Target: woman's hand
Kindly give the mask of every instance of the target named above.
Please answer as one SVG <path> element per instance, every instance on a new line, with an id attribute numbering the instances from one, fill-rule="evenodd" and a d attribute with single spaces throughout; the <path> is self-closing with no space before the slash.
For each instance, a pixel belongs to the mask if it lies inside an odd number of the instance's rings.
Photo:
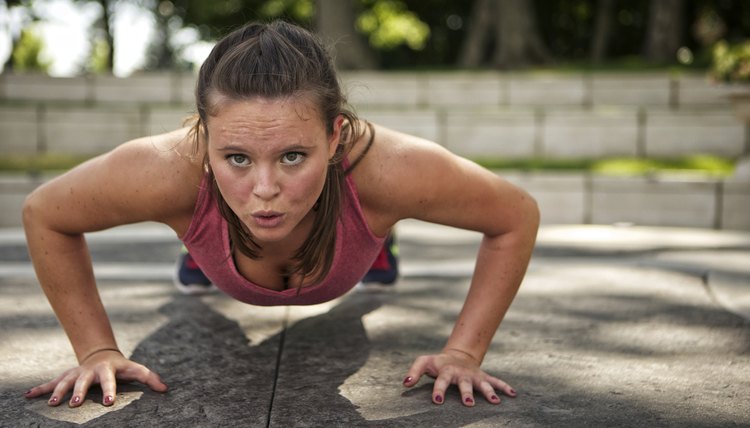
<path id="1" fill-rule="evenodd" d="M 82 404 L 91 385 L 100 384 L 103 395 L 103 405 L 108 406 L 113 405 L 116 395 L 116 381 L 135 381 L 145 384 L 155 391 L 162 392 L 167 391 L 167 385 L 163 383 L 159 375 L 142 365 L 129 360 L 118 351 L 113 349 L 95 352 L 81 362 L 80 366 L 66 371 L 62 375 L 51 381 L 33 388 L 24 394 L 28 398 L 34 398 L 52 392 L 48 405 L 55 406 L 61 404 L 63 398 L 72 387 L 73 391 L 72 396 L 69 402 L 69 407 L 77 407 Z"/>
<path id="2" fill-rule="evenodd" d="M 463 404 L 468 407 L 475 406 L 474 389 L 480 391 L 491 404 L 499 404 L 501 401 L 495 390 L 499 390 L 509 397 L 516 397 L 516 392 L 507 383 L 482 371 L 479 362 L 469 355 L 457 350 L 446 349 L 442 353 L 435 355 L 427 355 L 418 357 L 411 367 L 403 383 L 405 387 L 411 387 L 417 384 L 422 375 L 425 374 L 435 379 L 432 395 L 432 399 L 435 404 L 442 404 L 448 387 L 453 384 L 458 386 Z"/>

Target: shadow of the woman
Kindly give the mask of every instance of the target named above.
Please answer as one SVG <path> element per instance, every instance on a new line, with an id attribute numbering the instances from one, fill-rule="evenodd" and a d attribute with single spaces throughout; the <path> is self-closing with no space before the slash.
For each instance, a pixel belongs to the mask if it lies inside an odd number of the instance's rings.
<path id="1" fill-rule="evenodd" d="M 369 422 L 361 416 L 354 404 L 340 394 L 339 387 L 368 361 L 371 349 L 362 318 L 388 301 L 393 296 L 352 293 L 326 313 L 298 321 L 278 334 L 255 346 L 249 346 L 245 333 L 235 321 L 227 319 L 197 298 L 179 296 L 159 310 L 170 318 L 168 322 L 140 343 L 131 357 L 160 373 L 171 388 L 166 394 L 158 394 L 136 385 L 125 386 L 125 390 L 144 390 L 143 397 L 120 411 L 107 414 L 89 423 L 93 426 L 134 426 L 158 422 L 160 426 L 319 426 L 416 425 L 434 423 L 440 420 L 439 414 L 450 410 L 446 406 L 434 407 L 425 401 L 425 413 L 399 418 Z M 489 416 L 488 412 L 473 409 L 464 415 L 469 418 L 465 422 L 477 421 Z"/>
<path id="2" fill-rule="evenodd" d="M 165 394 L 158 394 L 134 384 L 120 387 L 120 391 L 144 390 L 143 397 L 120 411 L 110 413 L 91 421 L 92 425 L 124 425 L 133 426 L 152 423 L 157 418 L 161 426 L 184 425 L 222 426 L 237 423 L 247 426 L 267 426 L 275 391 L 281 397 L 304 388 L 295 401 L 310 401 L 312 405 L 330 407 L 334 404 L 353 406 L 337 394 L 336 387 L 366 362 L 370 347 L 360 318 L 381 305 L 382 298 L 355 295 L 344 299 L 328 313 L 302 320 L 287 329 L 255 346 L 249 346 L 246 334 L 235 321 L 228 319 L 197 298 L 180 295 L 159 310 L 170 320 L 139 344 L 131 358 L 159 372 L 171 389 Z M 276 387 L 276 373 L 281 373 L 279 385 L 288 384 L 286 389 Z M 284 343 L 295 343 L 288 353 L 283 350 Z M 287 409 L 277 407 L 273 410 L 286 413 Z M 334 389 L 319 388 L 315 385 L 330 386 Z M 302 408 L 296 408 L 295 413 L 302 413 Z M 287 365 L 291 370 L 282 370 Z"/>

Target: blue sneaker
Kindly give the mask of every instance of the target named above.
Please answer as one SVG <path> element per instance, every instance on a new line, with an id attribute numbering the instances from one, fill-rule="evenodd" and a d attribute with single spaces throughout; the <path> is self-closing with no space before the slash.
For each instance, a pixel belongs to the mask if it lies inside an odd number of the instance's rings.
<path id="1" fill-rule="evenodd" d="M 398 247 L 395 241 L 393 233 L 386 240 L 381 250 L 370 269 L 365 275 L 361 281 L 363 288 L 368 289 L 378 289 L 382 290 L 393 289 L 393 285 L 397 281 L 399 272 L 398 269 Z"/>
<path id="2" fill-rule="evenodd" d="M 217 289 L 205 275 L 184 246 L 177 262 L 177 266 L 173 280 L 174 284 L 181 293 L 190 295 L 203 294 L 215 292 Z"/>

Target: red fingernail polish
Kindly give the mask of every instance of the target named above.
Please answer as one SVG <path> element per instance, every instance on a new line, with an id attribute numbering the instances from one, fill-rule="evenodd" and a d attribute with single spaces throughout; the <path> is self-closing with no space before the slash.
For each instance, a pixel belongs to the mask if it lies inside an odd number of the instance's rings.
<path id="1" fill-rule="evenodd" d="M 514 389 L 510 389 L 510 393 L 513 395 L 516 395 L 516 391 Z"/>
<path id="2" fill-rule="evenodd" d="M 77 404 L 80 403 L 81 400 L 80 397 L 76 396 L 72 398 L 72 402 L 73 404 Z"/>
<path id="3" fill-rule="evenodd" d="M 442 396 L 438 395 L 436 395 L 434 399 L 436 403 L 442 403 L 443 399 Z"/>
<path id="4" fill-rule="evenodd" d="M 52 404 L 54 404 L 58 402 L 58 397 L 53 397 L 48 401 Z"/>
<path id="5" fill-rule="evenodd" d="M 404 384 L 409 383 L 414 379 L 410 376 L 407 376 L 404 380 L 403 382 Z"/>
<path id="6" fill-rule="evenodd" d="M 470 397 L 466 397 L 465 400 L 464 400 L 466 404 L 473 404 L 474 402 L 474 400 Z"/>
<path id="7" fill-rule="evenodd" d="M 113 401 L 113 397 L 110 395 L 108 395 L 104 397 L 104 404 L 107 405 L 111 404 Z"/>
<path id="8" fill-rule="evenodd" d="M 492 395 L 491 398 L 491 400 L 496 401 L 500 400 L 499 399 L 499 397 L 495 395 Z"/>
<path id="9" fill-rule="evenodd" d="M 31 393 L 33 391 L 29 390 L 25 392 L 24 391 L 24 395 L 27 395 Z"/>

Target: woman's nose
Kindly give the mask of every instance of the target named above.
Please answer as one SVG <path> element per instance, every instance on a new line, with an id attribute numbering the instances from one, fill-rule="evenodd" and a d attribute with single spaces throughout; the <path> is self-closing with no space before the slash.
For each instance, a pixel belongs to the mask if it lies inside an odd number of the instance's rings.
<path id="1" fill-rule="evenodd" d="M 252 193 L 257 197 L 264 200 L 272 199 L 274 197 L 279 193 L 280 189 L 275 173 L 272 168 L 256 168 L 256 178 Z"/>

